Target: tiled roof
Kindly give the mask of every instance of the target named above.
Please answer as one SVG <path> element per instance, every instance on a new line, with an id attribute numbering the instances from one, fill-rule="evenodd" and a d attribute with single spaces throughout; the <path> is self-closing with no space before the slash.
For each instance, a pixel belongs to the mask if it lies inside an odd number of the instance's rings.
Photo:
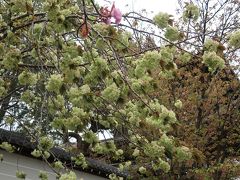
<path id="1" fill-rule="evenodd" d="M 28 137 L 20 133 L 3 129 L 0 129 L 0 143 L 5 142 L 7 142 L 13 145 L 19 149 L 16 153 L 19 153 L 27 156 L 34 157 L 32 156 L 31 156 L 31 152 L 37 147 L 37 143 L 32 143 Z M 88 168 L 83 170 L 81 167 L 75 166 L 73 167 L 81 171 L 89 172 L 89 173 L 104 177 L 108 177 L 108 175 L 113 173 L 117 175 L 118 176 L 126 178 L 128 177 L 128 173 L 125 171 L 120 171 L 115 167 L 91 158 L 86 157 L 86 160 L 88 164 Z M 73 166 L 74 164 L 75 163 L 70 160 L 73 155 L 58 147 L 53 147 L 55 148 L 50 149 L 50 154 L 64 162 L 66 162 L 69 166 Z M 50 161 L 50 162 L 54 160 L 53 156 L 52 156 L 47 160 Z"/>

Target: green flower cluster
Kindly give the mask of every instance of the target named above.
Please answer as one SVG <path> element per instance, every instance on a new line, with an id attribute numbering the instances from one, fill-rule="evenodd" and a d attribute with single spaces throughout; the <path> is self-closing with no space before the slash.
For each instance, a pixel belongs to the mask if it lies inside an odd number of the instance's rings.
<path id="1" fill-rule="evenodd" d="M 157 51 L 153 50 L 155 51 L 150 51 L 144 54 L 144 56 L 133 63 L 133 64 L 135 67 L 133 76 L 130 80 L 132 89 L 137 92 L 140 93 L 144 91 L 144 92 L 148 93 L 154 90 L 154 86 L 153 77 L 151 76 L 151 72 L 152 72 L 159 69 L 160 68 L 161 54 Z"/>
<path id="2" fill-rule="evenodd" d="M 123 171 L 129 169 L 132 164 L 132 162 L 131 161 L 127 161 L 123 163 L 121 163 L 119 164 L 119 168 L 117 168 L 121 171 Z"/>
<path id="3" fill-rule="evenodd" d="M 199 18 L 200 12 L 199 8 L 195 5 L 192 3 L 187 3 L 185 7 L 185 9 L 183 13 L 183 20 L 186 22 L 188 22 L 189 19 L 193 19 L 193 21 L 195 21 Z"/>
<path id="4" fill-rule="evenodd" d="M 169 40 L 172 41 L 176 41 L 180 39 L 180 33 L 178 29 L 176 27 L 168 26 L 166 29 L 164 36 Z"/>
<path id="5" fill-rule="evenodd" d="M 37 158 L 40 157 L 41 157 L 42 153 L 40 150 L 34 149 L 35 150 L 31 152 L 31 155 Z"/>
<path id="6" fill-rule="evenodd" d="M 177 100 L 174 104 L 175 107 L 179 109 L 181 109 L 183 104 L 182 104 L 181 100 Z"/>
<path id="7" fill-rule="evenodd" d="M 51 149 L 54 145 L 53 140 L 48 137 L 44 136 L 45 137 L 41 137 L 39 141 L 39 145 L 38 145 L 40 149 L 45 150 L 43 151 L 47 151 Z"/>
<path id="8" fill-rule="evenodd" d="M 48 176 L 46 172 L 40 171 L 39 176 L 38 176 L 40 180 L 48 180 Z"/>
<path id="9" fill-rule="evenodd" d="M 129 103 L 126 103 L 124 110 L 121 110 L 121 112 L 127 116 L 128 120 L 129 121 L 131 125 L 136 126 L 138 127 L 139 125 L 141 114 L 141 112 L 143 112 L 141 108 L 139 108 L 139 106 L 135 103 L 131 101 L 127 102 Z"/>
<path id="10" fill-rule="evenodd" d="M 16 171 L 16 177 L 20 179 L 25 179 L 26 177 L 26 173 L 25 173 L 22 171 Z"/>
<path id="11" fill-rule="evenodd" d="M 113 174 L 113 173 L 109 175 L 109 179 L 112 180 L 123 180 L 123 177 L 120 177 L 115 174 Z"/>
<path id="12" fill-rule="evenodd" d="M 89 117 L 88 113 L 84 111 L 84 109 L 76 107 L 73 107 L 72 110 L 71 114 L 66 118 L 59 116 L 61 117 L 57 117 L 53 120 L 52 125 L 55 129 L 62 129 L 62 127 L 64 127 L 68 128 L 68 129 L 73 131 L 81 127 L 88 121 Z"/>
<path id="13" fill-rule="evenodd" d="M 32 29 L 34 37 L 38 39 L 40 38 L 41 34 L 43 31 L 44 25 L 42 23 L 36 24 L 38 23 L 34 24 L 33 29 Z"/>
<path id="14" fill-rule="evenodd" d="M 214 72 L 219 69 L 221 70 L 222 69 L 225 67 L 225 61 L 220 57 L 215 53 L 217 52 L 205 52 L 203 56 L 203 63 L 204 63 L 208 66 L 208 70 L 213 73 Z"/>
<path id="15" fill-rule="evenodd" d="M 166 46 L 165 47 L 161 47 L 160 53 L 161 57 L 161 61 L 162 59 L 165 63 L 169 64 L 167 63 L 172 63 L 173 61 L 175 50 L 175 48 L 171 48 Z"/>
<path id="16" fill-rule="evenodd" d="M 204 63 L 208 66 L 208 70 L 213 73 L 217 70 L 220 69 L 220 70 L 224 68 L 225 66 L 225 61 L 221 57 L 217 55 L 219 46 L 220 46 L 219 42 L 215 41 L 211 39 L 207 39 L 204 44 L 204 50 L 205 50 L 204 54 L 202 58 L 203 58 L 203 63 Z"/>
<path id="17" fill-rule="evenodd" d="M 172 124 L 177 122 L 176 116 L 174 112 L 172 110 L 168 110 L 165 106 L 161 105 L 161 112 L 159 116 L 159 120 L 160 118 L 164 125 L 165 124 Z"/>
<path id="18" fill-rule="evenodd" d="M 68 92 L 68 96 L 71 103 L 75 106 L 77 106 L 83 102 L 83 99 L 82 94 L 80 88 L 73 86 L 73 88 L 72 86 Z"/>
<path id="19" fill-rule="evenodd" d="M 86 131 L 83 135 L 84 140 L 90 144 L 96 143 L 100 141 L 99 140 L 95 133 L 91 130 L 90 131 Z"/>
<path id="20" fill-rule="evenodd" d="M 115 49 L 119 50 L 123 50 L 128 48 L 129 44 L 129 40 L 131 36 L 131 34 L 127 32 L 122 32 L 118 34 L 116 38 L 117 40 L 114 41 L 113 46 L 114 48 L 115 46 Z"/>
<path id="21" fill-rule="evenodd" d="M 84 69 L 82 67 L 78 66 L 84 62 L 81 56 L 73 57 L 73 56 L 77 55 L 75 51 L 71 52 L 65 53 L 65 56 L 61 62 L 60 69 L 61 67 L 62 72 L 64 75 L 64 81 L 68 83 L 72 83 L 74 79 L 79 78 L 80 78 L 81 74 L 85 73 L 84 72 Z M 72 53 L 73 55 L 70 54 Z"/>
<path id="22" fill-rule="evenodd" d="M 6 69 L 10 70 L 18 67 L 18 63 L 20 62 L 21 56 L 21 51 L 17 48 L 13 46 L 12 46 L 5 52 L 7 52 L 3 59 L 3 61 L 1 62 L 4 66 Z"/>
<path id="23" fill-rule="evenodd" d="M 238 31 L 237 31 L 231 34 L 229 40 L 229 45 L 235 47 L 236 48 L 240 48 L 240 30 Z"/>
<path id="24" fill-rule="evenodd" d="M 176 150 L 175 156 L 178 161 L 180 162 L 185 161 L 191 159 L 192 155 L 192 154 L 189 149 L 188 147 L 183 146 L 181 147 L 177 147 Z"/>
<path id="25" fill-rule="evenodd" d="M 82 85 L 80 88 L 80 93 L 83 95 L 89 94 L 91 91 L 91 90 L 88 84 L 84 84 L 86 85 Z"/>
<path id="26" fill-rule="evenodd" d="M 171 41 L 176 41 L 180 39 L 181 38 L 181 34 L 177 28 L 173 26 L 173 21 L 170 17 L 172 16 L 170 15 L 169 14 L 160 12 L 161 13 L 158 13 L 155 17 L 154 15 L 153 21 L 159 28 L 164 30 L 165 28 L 165 35 L 164 33 L 165 38 Z"/>
<path id="27" fill-rule="evenodd" d="M 163 29 L 167 27 L 168 27 L 171 15 L 168 15 L 170 14 L 160 12 L 159 14 L 158 12 L 158 14 L 154 16 L 153 21 L 159 28 Z"/>
<path id="28" fill-rule="evenodd" d="M 33 4 L 32 0 L 25 0 L 21 1 L 17 0 L 11 0 L 12 5 L 13 4 L 11 8 L 12 13 L 13 12 L 20 13 L 26 12 L 28 11 L 27 7 L 32 7 L 33 5 Z"/>
<path id="29" fill-rule="evenodd" d="M 88 165 L 84 156 L 81 152 L 78 156 L 74 157 L 72 157 L 72 160 L 75 161 L 75 164 L 82 167 L 84 169 L 88 167 Z"/>
<path id="30" fill-rule="evenodd" d="M 145 75 L 146 71 L 146 65 L 145 67 L 143 63 L 139 63 L 136 67 L 135 70 L 135 74 L 137 77 L 141 77 Z"/>
<path id="31" fill-rule="evenodd" d="M 115 153 L 116 156 L 118 157 L 122 155 L 123 155 L 123 150 L 122 149 L 118 149 Z"/>
<path id="32" fill-rule="evenodd" d="M 85 77 L 84 82 L 87 84 L 91 84 L 96 85 L 99 81 L 100 78 L 105 78 L 107 74 L 109 71 L 109 69 L 107 61 L 99 56 L 96 58 L 95 58 L 90 67 L 89 70 L 88 74 Z M 86 58 L 88 58 L 87 54 L 86 56 L 85 54 Z"/>
<path id="33" fill-rule="evenodd" d="M 30 105 L 33 105 L 35 101 L 36 103 L 38 101 L 38 99 L 34 94 L 32 91 L 28 90 L 27 90 L 23 92 L 21 96 L 21 100 Z"/>
<path id="34" fill-rule="evenodd" d="M 166 173 L 170 170 L 170 166 L 168 162 L 163 160 L 164 157 L 165 159 L 165 153 L 170 153 L 173 155 L 175 147 L 174 145 L 174 141 L 171 139 L 165 134 L 164 134 L 159 141 L 153 141 L 150 143 L 146 143 L 144 147 L 144 151 L 143 151 L 145 155 L 154 160 L 153 162 L 152 160 L 152 167 L 154 171 L 161 170 L 165 172 Z M 147 173 L 146 172 L 146 170 L 144 167 L 138 170 L 143 174 Z"/>
<path id="35" fill-rule="evenodd" d="M 33 149 L 35 150 L 31 152 L 31 154 L 32 156 L 37 158 L 42 157 L 46 158 L 47 160 L 50 156 L 50 153 L 47 151 L 42 151 L 37 149 Z"/>
<path id="36" fill-rule="evenodd" d="M 140 152 L 141 151 L 137 148 L 135 148 L 132 154 L 132 156 L 136 157 L 139 156 Z"/>
<path id="37" fill-rule="evenodd" d="M 64 167 L 61 161 L 56 161 L 56 163 L 55 161 L 53 165 L 54 167 L 55 168 L 59 170 L 64 169 Z"/>
<path id="38" fill-rule="evenodd" d="M 68 173 L 62 174 L 59 179 L 60 180 L 77 180 L 77 178 L 76 174 L 72 171 L 71 171 Z"/>
<path id="39" fill-rule="evenodd" d="M 106 40 L 105 42 L 103 38 L 99 37 L 96 41 L 96 45 L 95 43 L 97 49 L 102 50 L 103 50 L 107 47 L 107 43 Z"/>
<path id="40" fill-rule="evenodd" d="M 141 86 L 142 82 L 141 79 L 137 79 L 133 78 L 131 80 L 131 86 L 133 90 L 137 92 L 141 92 L 142 90 L 142 84 Z"/>
<path id="41" fill-rule="evenodd" d="M 149 157 L 155 159 L 153 158 L 157 158 L 163 156 L 165 151 L 165 147 L 160 144 L 159 141 L 153 141 L 150 143 L 146 143 L 144 147 L 144 151 L 145 155 L 147 155 Z"/>
<path id="42" fill-rule="evenodd" d="M 37 75 L 28 71 L 24 71 L 20 74 L 19 74 L 18 78 L 19 84 L 24 85 L 35 85 L 37 82 Z"/>
<path id="43" fill-rule="evenodd" d="M 136 61 L 135 75 L 139 78 L 146 75 L 146 71 L 149 70 L 151 70 L 157 68 L 161 59 L 161 55 L 157 51 L 153 50 L 155 51 L 149 51 L 144 54 L 143 58 Z"/>
<path id="44" fill-rule="evenodd" d="M 111 74 L 112 77 L 115 82 L 120 85 L 124 86 L 124 82 L 122 78 L 123 76 L 123 72 L 122 74 L 121 70 L 114 70 Z"/>
<path id="45" fill-rule="evenodd" d="M 120 90 L 115 83 L 112 83 L 112 84 L 106 87 L 102 92 L 102 97 L 105 99 L 110 102 L 114 102 L 117 101 L 120 95 Z"/>
<path id="46" fill-rule="evenodd" d="M 206 51 L 213 52 L 217 52 L 217 51 L 219 44 L 218 42 L 211 39 L 207 39 L 204 44 L 204 48 Z"/>
<path id="47" fill-rule="evenodd" d="M 160 105 L 158 101 L 153 102 L 155 103 L 151 102 L 150 107 L 154 107 L 153 106 L 154 103 L 156 107 L 158 107 L 157 109 L 155 108 L 152 109 L 159 113 L 157 114 L 159 115 L 155 116 L 151 115 L 146 117 L 146 122 L 154 126 L 158 127 L 162 130 L 164 131 L 168 131 L 172 124 L 176 123 L 177 121 L 175 113 L 171 110 L 168 110 L 164 105 Z"/>
<path id="48" fill-rule="evenodd" d="M 97 32 L 103 36 L 108 36 L 109 35 L 109 31 L 111 27 L 108 25 L 104 23 L 97 23 L 95 24 L 94 24 L 92 28 Z"/>
<path id="49" fill-rule="evenodd" d="M 84 63 L 85 61 L 83 57 L 82 56 L 82 52 L 81 47 L 76 44 L 77 43 L 73 41 L 69 41 L 67 45 L 66 45 L 62 40 L 59 42 L 63 49 L 63 58 L 61 64 L 61 68 L 66 68 L 70 67 L 73 68 L 81 63 Z M 54 43 L 54 40 L 53 41 Z"/>
<path id="50" fill-rule="evenodd" d="M 157 112 L 161 112 L 162 108 L 162 105 L 160 104 L 158 99 L 153 99 L 155 100 L 150 101 L 149 105 L 151 109 Z"/>
<path id="51" fill-rule="evenodd" d="M 63 84 L 63 79 L 61 74 L 52 74 L 48 80 L 47 84 L 46 85 L 46 89 L 49 91 L 54 92 L 58 94 L 60 89 L 61 89 L 61 88 Z"/>
<path id="52" fill-rule="evenodd" d="M 192 57 L 190 53 L 185 52 L 185 53 L 178 54 L 180 55 L 178 57 L 181 62 L 185 64 L 189 62 L 190 61 Z"/>
<path id="53" fill-rule="evenodd" d="M 3 142 L 0 144 L 0 148 L 1 148 L 11 153 L 14 152 L 15 149 L 16 148 L 7 142 Z"/>
<path id="54" fill-rule="evenodd" d="M 49 111 L 51 114 L 58 113 L 58 111 L 63 110 L 64 110 L 65 100 L 63 96 L 62 95 L 58 95 L 54 98 L 49 98 L 48 101 L 48 105 Z"/>
<path id="55" fill-rule="evenodd" d="M 155 171 L 159 170 L 159 169 L 166 173 L 168 173 L 170 169 L 170 167 L 169 163 L 165 161 L 160 158 L 157 158 L 159 159 L 155 162 L 152 162 L 152 166 Z"/>
<path id="56" fill-rule="evenodd" d="M 94 146 L 92 150 L 97 153 L 100 154 L 106 154 L 115 153 L 116 149 L 116 146 L 113 141 L 109 141 L 109 142 L 102 143 L 98 143 Z"/>
<path id="57" fill-rule="evenodd" d="M 165 151 L 168 152 L 170 152 L 172 154 L 174 150 L 175 147 L 174 144 L 173 138 L 172 138 L 168 136 L 164 133 L 161 137 L 159 141 L 159 144 L 165 147 Z"/>
<path id="58" fill-rule="evenodd" d="M 4 20 L 1 14 L 0 17 L 0 26 L 2 27 L 6 27 L 7 25 L 7 24 Z M 1 55 L 1 51 L 0 49 L 0 53 Z M 1 46 L 1 45 L 0 44 L 0 46 Z"/>
<path id="59" fill-rule="evenodd" d="M 139 167 L 138 171 L 142 174 L 146 174 L 147 173 L 147 169 L 145 167 L 141 166 L 142 167 Z"/>
<path id="60" fill-rule="evenodd" d="M 48 159 L 50 157 L 50 153 L 48 151 L 44 151 L 42 157 L 45 157 L 43 158 Z"/>
<path id="61" fill-rule="evenodd" d="M 0 97 L 4 96 L 7 92 L 6 88 L 5 87 L 5 82 L 1 77 L 0 79 Z"/>
<path id="62" fill-rule="evenodd" d="M 48 12 L 48 18 L 52 21 L 59 23 L 64 22 L 65 18 L 69 15 L 75 12 L 79 11 L 79 7 L 77 6 L 71 5 L 73 4 L 68 3 L 68 5 L 66 8 L 67 0 L 49 0 L 43 3 L 44 9 L 44 10 Z"/>

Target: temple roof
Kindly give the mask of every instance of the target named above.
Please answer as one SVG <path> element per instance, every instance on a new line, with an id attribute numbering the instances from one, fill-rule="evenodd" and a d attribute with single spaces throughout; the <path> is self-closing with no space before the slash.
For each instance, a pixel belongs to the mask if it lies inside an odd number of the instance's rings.
<path id="1" fill-rule="evenodd" d="M 49 163 L 54 161 L 54 157 L 57 158 L 71 167 L 74 167 L 74 169 L 86 172 L 100 176 L 104 177 L 108 177 L 108 175 L 113 173 L 117 175 L 118 176 L 126 178 L 128 177 L 128 173 L 125 171 L 119 171 L 116 167 L 107 164 L 98 160 L 95 160 L 91 158 L 86 157 L 87 165 L 88 163 L 88 168 L 84 169 L 83 169 L 79 166 L 75 165 L 73 161 L 71 159 L 74 155 L 66 151 L 59 147 L 54 147 L 49 150 L 51 155 L 48 159 Z M 5 142 L 7 142 L 17 148 L 17 151 L 14 153 L 18 153 L 29 157 L 36 158 L 31 155 L 32 151 L 37 148 L 37 143 L 30 142 L 30 138 L 21 133 L 10 131 L 4 129 L 0 129 L 0 143 Z"/>

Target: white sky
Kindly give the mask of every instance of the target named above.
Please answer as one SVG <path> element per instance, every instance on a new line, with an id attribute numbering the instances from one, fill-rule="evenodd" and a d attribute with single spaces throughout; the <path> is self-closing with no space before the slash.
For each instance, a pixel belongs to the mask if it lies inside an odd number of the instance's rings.
<path id="1" fill-rule="evenodd" d="M 177 0 L 97 0 L 101 6 L 107 5 L 108 7 L 111 3 L 115 2 L 116 7 L 118 8 L 124 13 L 131 11 L 134 11 L 139 12 L 144 9 L 146 9 L 148 13 L 153 12 L 153 14 L 149 14 L 149 18 L 150 17 L 159 12 L 166 12 L 174 15 L 177 7 Z"/>

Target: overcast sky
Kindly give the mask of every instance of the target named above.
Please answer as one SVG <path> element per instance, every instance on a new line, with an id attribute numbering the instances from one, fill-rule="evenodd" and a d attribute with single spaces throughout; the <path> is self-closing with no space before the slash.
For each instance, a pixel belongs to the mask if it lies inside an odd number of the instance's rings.
<path id="1" fill-rule="evenodd" d="M 153 14 L 150 14 L 149 13 L 150 18 L 154 13 L 155 14 L 159 12 L 166 12 L 170 14 L 175 14 L 175 13 L 177 6 L 177 0 L 97 0 L 101 6 L 108 5 L 109 7 L 109 4 L 115 2 L 116 7 L 118 8 L 124 13 L 131 11 L 135 11 L 138 12 L 144 9 L 145 9 L 150 13 L 152 10 Z"/>

